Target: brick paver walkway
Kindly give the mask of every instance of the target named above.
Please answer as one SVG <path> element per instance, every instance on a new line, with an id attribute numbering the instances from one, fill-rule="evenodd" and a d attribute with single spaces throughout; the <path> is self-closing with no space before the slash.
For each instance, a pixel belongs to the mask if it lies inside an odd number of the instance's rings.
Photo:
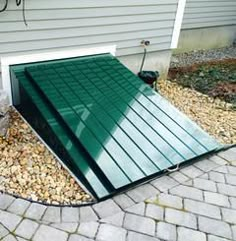
<path id="1" fill-rule="evenodd" d="M 136 241 L 223 241 L 236 240 L 236 147 L 197 162 L 176 172 L 161 177 L 118 196 L 100 203 L 90 206 L 77 208 L 63 207 L 49 207 L 20 199 L 16 199 L 6 194 L 0 194 L 0 240 L 9 241 L 21 241 L 25 240 L 42 241 Z"/>

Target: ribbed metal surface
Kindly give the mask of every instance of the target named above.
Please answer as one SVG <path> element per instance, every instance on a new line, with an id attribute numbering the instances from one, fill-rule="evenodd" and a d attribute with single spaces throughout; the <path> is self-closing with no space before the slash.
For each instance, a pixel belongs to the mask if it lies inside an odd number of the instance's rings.
<path id="1" fill-rule="evenodd" d="M 144 180 L 157 174 L 168 168 L 200 156 L 214 150 L 220 146 L 214 139 L 209 136 L 194 123 L 170 104 L 160 95 L 155 92 L 125 67 L 115 58 L 109 55 L 96 56 L 73 59 L 65 61 L 57 61 L 29 66 L 22 70 L 15 68 L 15 72 L 23 89 L 30 97 L 44 117 L 44 119 L 62 144 L 70 157 L 70 163 L 79 169 L 87 184 L 100 199 L 136 182 Z"/>

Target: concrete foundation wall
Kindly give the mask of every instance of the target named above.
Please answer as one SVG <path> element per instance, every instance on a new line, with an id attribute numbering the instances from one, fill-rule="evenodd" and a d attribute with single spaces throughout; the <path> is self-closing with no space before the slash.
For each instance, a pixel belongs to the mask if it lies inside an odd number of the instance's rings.
<path id="1" fill-rule="evenodd" d="M 193 50 L 218 48 L 227 46 L 232 45 L 232 44 L 236 38 L 236 25 L 233 25 L 229 26 L 213 27 L 207 28 L 189 29 L 181 30 L 180 38 L 179 39 L 178 48 L 174 51 L 175 53 L 192 51 Z"/>
<path id="2" fill-rule="evenodd" d="M 160 78 L 166 78 L 168 71 L 169 66 L 171 57 L 171 50 L 167 50 L 165 51 L 151 52 L 147 54 L 143 70 L 146 70 L 159 71 L 160 75 Z M 127 67 L 133 72 L 136 74 L 139 72 L 143 56 L 143 54 L 135 54 L 137 55 L 132 55 L 119 57 L 119 60 Z"/>

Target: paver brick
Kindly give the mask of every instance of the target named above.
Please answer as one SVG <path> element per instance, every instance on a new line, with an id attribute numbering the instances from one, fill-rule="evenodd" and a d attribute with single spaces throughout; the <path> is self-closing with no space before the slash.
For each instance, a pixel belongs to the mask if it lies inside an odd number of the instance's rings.
<path id="1" fill-rule="evenodd" d="M 9 232 L 0 222 L 0 239 L 7 235 Z"/>
<path id="2" fill-rule="evenodd" d="M 15 234 L 22 237 L 27 239 L 31 239 L 33 235 L 38 227 L 39 226 L 38 223 L 35 222 L 27 219 L 24 219 L 20 224 L 15 231 Z"/>
<path id="3" fill-rule="evenodd" d="M 130 197 L 125 194 L 121 194 L 119 195 L 118 195 L 114 197 L 113 198 L 114 201 L 123 209 L 125 209 L 134 205 L 135 203 Z"/>
<path id="4" fill-rule="evenodd" d="M 51 226 L 61 230 L 64 231 L 71 233 L 73 233 L 77 230 L 78 224 L 79 223 L 52 223 Z"/>
<path id="5" fill-rule="evenodd" d="M 42 217 L 47 207 L 43 205 L 36 203 L 32 203 L 28 209 L 27 210 L 24 216 L 31 219 L 40 220 Z"/>
<path id="6" fill-rule="evenodd" d="M 158 196 L 158 204 L 162 205 L 160 206 L 170 207 L 178 209 L 182 209 L 183 207 L 183 201 L 181 197 L 180 199 L 180 197 L 168 194 L 163 193 Z"/>
<path id="7" fill-rule="evenodd" d="M 236 198 L 234 197 L 230 197 L 229 200 L 230 200 L 231 208 L 236 209 Z"/>
<path id="8" fill-rule="evenodd" d="M 199 230 L 206 233 L 222 237 L 231 239 L 232 237 L 230 226 L 230 225 L 226 223 L 221 221 L 208 218 L 199 216 L 198 222 L 199 224 Z"/>
<path id="9" fill-rule="evenodd" d="M 201 190 L 191 187 L 180 185 L 176 187 L 175 187 L 170 190 L 170 193 L 181 197 L 193 199 L 201 201 L 203 200 L 203 192 Z"/>
<path id="10" fill-rule="evenodd" d="M 80 216 L 80 222 L 87 222 L 94 221 L 98 220 L 98 217 L 91 207 L 87 206 L 88 207 L 84 207 L 80 208 L 80 212 L 79 210 Z"/>
<path id="11" fill-rule="evenodd" d="M 152 218 L 156 220 L 163 220 L 164 218 L 164 208 L 159 206 L 155 204 L 147 204 L 146 210 L 146 214 L 144 214 L 148 217 Z"/>
<path id="12" fill-rule="evenodd" d="M 216 167 L 218 168 L 214 169 L 214 171 L 226 174 L 228 173 L 228 170 L 226 166 L 219 166 L 221 167 Z"/>
<path id="13" fill-rule="evenodd" d="M 153 196 L 154 195 L 159 194 L 159 191 L 153 187 L 153 186 L 149 184 L 144 184 L 146 185 L 142 185 L 131 190 L 126 193 L 129 197 L 137 203 L 141 202 L 148 198 Z"/>
<path id="14" fill-rule="evenodd" d="M 182 183 L 190 179 L 189 178 L 189 177 L 186 176 L 182 173 L 178 171 L 174 172 L 168 175 L 175 180 L 180 183 Z"/>
<path id="15" fill-rule="evenodd" d="M 213 169 L 217 167 L 218 166 L 220 166 L 214 162 L 213 161 L 208 159 L 203 159 L 205 160 L 201 160 L 195 163 L 194 165 L 198 168 L 202 170 L 204 172 L 208 172 Z"/>
<path id="16" fill-rule="evenodd" d="M 43 221 L 52 222 L 57 223 L 55 222 L 60 222 L 61 220 L 61 209 L 58 207 L 54 207 L 50 206 L 49 208 L 48 206 L 43 217 Z"/>
<path id="17" fill-rule="evenodd" d="M 97 204 L 93 205 L 93 208 L 97 214 L 98 214 L 100 218 L 104 218 L 115 214 L 121 211 L 121 209 L 112 199 L 108 199 L 108 200 L 101 202 Z"/>
<path id="18" fill-rule="evenodd" d="M 185 199 L 184 202 L 184 209 L 188 211 L 196 214 L 205 216 L 217 219 L 221 219 L 221 217 L 220 208 L 216 206 L 202 202 L 200 202 L 192 200 Z"/>
<path id="19" fill-rule="evenodd" d="M 92 238 L 94 238 L 97 232 L 99 225 L 99 223 L 95 222 L 90 222 L 88 223 L 81 223 L 79 226 L 78 230 L 78 234 L 80 234 L 87 237 Z"/>
<path id="20" fill-rule="evenodd" d="M 219 153 L 217 155 L 223 158 L 229 162 L 232 162 L 236 160 L 236 155 L 235 151 L 234 151 L 230 149 L 227 150 Z"/>
<path id="21" fill-rule="evenodd" d="M 110 216 L 100 220 L 100 222 L 105 223 L 111 224 L 112 225 L 121 227 L 123 225 L 124 217 L 125 213 L 122 211 L 112 216 Z"/>
<path id="22" fill-rule="evenodd" d="M 234 226 L 231 226 L 232 230 L 233 239 L 236 240 L 236 225 L 232 225 Z"/>
<path id="23" fill-rule="evenodd" d="M 236 224 L 236 210 L 229 209 L 223 208 L 222 209 L 222 219 L 226 222 L 233 224 Z"/>
<path id="24" fill-rule="evenodd" d="M 7 209 L 15 199 L 15 198 L 11 196 L 6 194 L 1 194 L 0 192 L 0 209 L 3 210 Z"/>
<path id="25" fill-rule="evenodd" d="M 178 241 L 184 241 L 188 240 L 195 241 L 204 241 L 208 240 L 206 238 L 206 234 L 202 232 L 197 231 L 190 229 L 182 227 L 179 227 L 177 231 L 178 231 Z"/>
<path id="26" fill-rule="evenodd" d="M 182 211 L 166 208 L 165 215 L 165 220 L 170 223 L 174 224 L 191 228 L 196 229 L 197 227 L 197 220 L 194 214 L 189 213 Z"/>
<path id="27" fill-rule="evenodd" d="M 190 178 L 194 178 L 199 176 L 203 174 L 203 172 L 199 169 L 192 165 L 191 166 L 187 166 L 187 167 L 181 169 L 180 172 L 184 174 Z"/>
<path id="28" fill-rule="evenodd" d="M 1 240 L 3 241 L 17 241 L 15 237 L 11 234 L 8 235 Z"/>
<path id="29" fill-rule="evenodd" d="M 208 235 L 208 241 L 232 241 L 228 239 L 227 239 L 212 235 Z"/>
<path id="30" fill-rule="evenodd" d="M 215 182 L 209 180 L 205 180 L 200 178 L 195 178 L 193 182 L 194 187 L 198 188 L 199 189 L 209 191 L 216 192 L 217 190 Z"/>
<path id="31" fill-rule="evenodd" d="M 172 178 L 168 176 L 162 176 L 151 182 L 156 188 L 162 192 L 166 191 L 171 188 L 179 184 L 178 183 L 178 182 Z"/>
<path id="32" fill-rule="evenodd" d="M 228 207 L 230 206 L 230 204 L 227 196 L 217 193 L 209 192 L 204 192 L 204 197 L 206 202 L 209 203 L 219 206 Z"/>
<path id="33" fill-rule="evenodd" d="M 218 190 L 221 194 L 229 195 L 227 196 L 232 196 L 236 197 L 236 187 L 234 186 L 229 185 L 221 183 L 219 183 L 217 184 Z"/>
<path id="34" fill-rule="evenodd" d="M 67 207 L 63 207 L 62 210 L 62 222 L 78 222 L 79 220 L 79 209 L 77 208 Z"/>
<path id="35" fill-rule="evenodd" d="M 0 220 L 3 225 L 10 231 L 13 231 L 20 222 L 22 218 L 22 217 L 19 216 L 5 211 L 1 211 L 0 209 Z"/>
<path id="36" fill-rule="evenodd" d="M 235 186 L 236 184 L 236 175 L 231 175 L 229 174 L 225 176 L 226 180 L 226 183 L 230 184 Z"/>
<path id="37" fill-rule="evenodd" d="M 128 212 L 125 216 L 124 223 L 124 228 L 126 228 L 126 229 L 142 233 L 147 234 L 151 236 L 154 236 L 155 232 L 155 221 L 149 218 L 145 217 L 137 216 L 138 215 L 128 214 Z"/>
<path id="38" fill-rule="evenodd" d="M 68 235 L 67 233 L 62 231 L 48 226 L 42 225 L 41 225 L 34 236 L 32 240 L 35 241 L 66 241 L 68 237 Z"/>
<path id="39" fill-rule="evenodd" d="M 124 210 L 127 212 L 135 214 L 141 215 L 143 216 L 145 212 L 145 204 L 144 202 L 140 202 L 140 203 L 134 205 Z"/>
<path id="40" fill-rule="evenodd" d="M 226 165 L 228 162 L 224 159 L 219 156 L 215 155 L 212 156 L 208 158 L 208 159 L 212 161 L 221 166 L 222 165 Z"/>
<path id="41" fill-rule="evenodd" d="M 30 202 L 19 198 L 18 199 L 14 199 L 16 200 L 9 206 L 8 211 L 9 211 L 15 214 L 22 215 L 23 215 L 28 207 L 29 207 L 30 203 Z"/>
<path id="42" fill-rule="evenodd" d="M 137 233 L 130 231 L 128 232 L 127 241 L 160 241 L 159 239 L 142 234 L 138 233 Z"/>
<path id="43" fill-rule="evenodd" d="M 93 239 L 87 238 L 79 235 L 73 234 L 72 234 L 69 239 L 68 241 L 95 241 Z"/>
<path id="44" fill-rule="evenodd" d="M 175 227 L 175 225 L 163 222 L 158 222 L 157 227 L 157 237 L 161 239 L 163 239 L 169 241 L 175 241 L 177 237 L 176 225 Z"/>
<path id="45" fill-rule="evenodd" d="M 101 225 L 98 232 L 97 236 L 97 240 L 102 241 L 125 241 L 126 239 L 126 235 L 127 231 L 126 230 L 122 228 L 116 227 L 106 224 L 101 224 Z"/>
<path id="46" fill-rule="evenodd" d="M 225 179 L 224 174 L 217 172 L 212 171 L 210 172 L 209 173 L 209 179 L 215 182 L 218 182 L 225 183 Z"/>
<path id="47" fill-rule="evenodd" d="M 232 166 L 227 166 L 227 168 L 230 174 L 236 175 L 236 167 L 231 165 Z M 236 153 L 235 155 L 235 163 L 236 161 Z"/>

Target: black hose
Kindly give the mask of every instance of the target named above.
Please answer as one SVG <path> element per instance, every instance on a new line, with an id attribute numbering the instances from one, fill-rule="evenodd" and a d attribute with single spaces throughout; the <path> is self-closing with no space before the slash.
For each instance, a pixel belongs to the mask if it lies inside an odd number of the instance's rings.
<path id="1" fill-rule="evenodd" d="M 25 0 L 16 0 L 16 5 L 17 7 L 21 5 L 22 2 L 22 12 L 24 24 L 27 26 L 28 25 L 26 20 L 25 11 Z M 9 0 L 6 0 L 5 3 L 4 7 L 1 9 L 0 8 L 0 12 L 4 12 L 7 8 L 9 3 Z"/>
<path id="2" fill-rule="evenodd" d="M 144 53 L 141 66 L 140 69 L 140 73 L 143 69 L 143 67 L 145 62 L 147 51 L 145 47 L 144 49 Z"/>

